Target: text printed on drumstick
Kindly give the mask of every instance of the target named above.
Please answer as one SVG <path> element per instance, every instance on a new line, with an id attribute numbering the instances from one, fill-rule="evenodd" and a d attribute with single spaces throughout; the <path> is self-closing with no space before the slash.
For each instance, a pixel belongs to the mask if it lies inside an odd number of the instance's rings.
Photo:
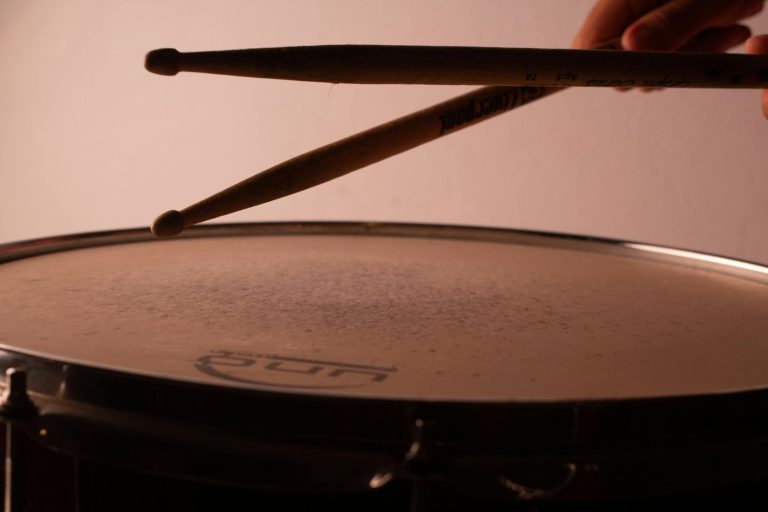
<path id="1" fill-rule="evenodd" d="M 667 74 L 662 77 L 657 79 L 652 79 L 638 80 L 634 78 L 624 77 L 607 77 L 603 78 L 599 77 L 587 78 L 583 85 L 590 87 L 666 87 L 683 88 L 690 87 L 691 81 L 685 77 L 672 77 Z M 525 80 L 533 84 L 539 85 L 572 86 L 577 83 L 580 75 L 572 71 L 562 71 L 554 74 L 554 79 L 542 79 L 538 72 L 529 72 L 525 73 Z M 711 81 L 715 81 L 720 78 L 719 73 L 710 69 L 708 72 L 704 73 L 707 80 Z M 730 83 L 737 84 L 744 78 L 743 75 L 739 76 L 733 75 L 730 79 Z"/>
<path id="2" fill-rule="evenodd" d="M 666 74 L 657 78 L 651 79 L 638 79 L 634 77 L 623 76 L 599 77 L 601 76 L 581 77 L 584 86 L 591 87 L 649 87 L 672 88 L 684 88 L 691 87 L 694 82 L 687 76 L 673 76 Z M 553 78 L 543 78 L 539 72 L 526 72 L 524 76 L 526 81 L 536 85 L 572 86 L 579 82 L 580 75 L 572 71 L 561 71 L 553 74 Z M 696 83 L 726 83 L 733 86 L 741 84 L 748 77 L 743 73 L 732 73 L 728 74 L 718 69 L 703 69 L 700 74 L 700 78 Z M 761 78 L 765 78 L 764 73 L 760 73 Z"/>
<path id="3" fill-rule="evenodd" d="M 518 107 L 542 97 L 545 93 L 545 89 L 541 87 L 529 87 L 510 87 L 499 93 L 482 100 L 471 99 L 464 105 L 449 111 L 445 114 L 439 116 L 441 126 L 439 135 L 444 135 L 469 123 L 483 119 Z"/>
<path id="4" fill-rule="evenodd" d="M 648 87 L 660 87 L 664 88 L 668 87 L 683 88 L 690 86 L 690 81 L 684 78 L 678 79 L 674 79 L 667 76 L 657 80 L 645 80 L 639 83 L 633 79 L 591 79 L 587 81 L 587 86 L 612 87 L 633 87 L 637 86 Z"/>
<path id="5" fill-rule="evenodd" d="M 569 82 L 575 82 L 579 75 L 572 71 L 563 71 L 555 73 L 555 82 L 565 82 L 567 87 Z M 525 81 L 530 82 L 535 85 L 539 79 L 539 72 L 524 72 Z"/>

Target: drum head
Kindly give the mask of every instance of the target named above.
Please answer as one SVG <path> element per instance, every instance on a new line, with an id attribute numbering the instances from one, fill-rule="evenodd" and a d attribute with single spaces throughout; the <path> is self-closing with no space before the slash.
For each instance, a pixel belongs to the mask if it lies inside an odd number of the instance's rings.
<path id="1" fill-rule="evenodd" d="M 703 268 L 702 261 L 686 257 L 662 262 L 643 250 L 609 245 L 531 237 L 523 242 L 435 237 L 426 232 L 419 236 L 365 236 L 345 234 L 267 234 L 193 238 L 94 247 L 25 259 L 1 265 L 0 342 L 7 348 L 87 366 L 208 384 L 341 396 L 394 399 L 466 401 L 564 401 L 711 394 L 764 387 L 768 378 L 768 290 L 762 272 L 745 277 L 730 274 L 726 264 Z"/>
<path id="2" fill-rule="evenodd" d="M 31 388 L 38 393 L 44 419 L 46 406 L 107 407 L 116 415 L 140 413 L 155 436 L 164 414 L 210 426 L 212 410 L 227 417 L 216 429 L 240 421 L 229 407 L 271 404 L 276 410 L 345 411 L 357 418 L 341 429 L 342 418 L 323 417 L 326 424 L 306 425 L 293 416 L 257 419 L 269 432 L 288 432 L 316 440 L 342 431 L 367 445 L 386 446 L 388 464 L 408 450 L 414 420 L 431 414 L 445 443 L 537 447 L 583 456 L 584 416 L 622 410 L 621 416 L 700 408 L 702 399 L 722 415 L 725 395 L 762 401 L 768 377 L 768 270 L 755 265 L 656 247 L 519 232 L 451 227 L 351 224 L 266 224 L 198 228 L 175 240 L 150 240 L 144 232 L 128 231 L 4 246 L 0 268 L 0 341 L 6 353 L 5 364 L 29 367 Z M 594 427 L 590 443 L 601 435 L 637 446 L 654 442 L 663 430 L 690 431 L 690 421 L 630 429 L 623 418 L 620 426 Z M 521 432 L 509 425 L 523 425 L 533 441 L 511 441 Z M 63 424 L 85 413 L 69 411 L 58 419 Z M 145 395 L 128 397 L 128 386 L 136 386 Z M 57 444 L 74 451 L 64 433 Z"/>

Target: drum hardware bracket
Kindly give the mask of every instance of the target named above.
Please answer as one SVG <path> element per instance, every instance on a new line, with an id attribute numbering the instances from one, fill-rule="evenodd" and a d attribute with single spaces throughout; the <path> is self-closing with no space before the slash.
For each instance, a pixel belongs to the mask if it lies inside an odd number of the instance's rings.
<path id="1" fill-rule="evenodd" d="M 412 479 L 434 479 L 439 478 L 437 471 L 438 465 L 436 460 L 434 444 L 431 435 L 435 423 L 416 418 L 412 430 L 412 441 L 408 451 L 405 456 L 404 469 L 406 476 Z"/>
<path id="2" fill-rule="evenodd" d="M 438 469 L 440 465 L 437 459 L 433 436 L 435 422 L 418 418 L 414 422 L 412 429 L 412 441 L 403 463 L 404 476 L 412 482 L 410 512 L 424 512 L 431 509 L 430 505 L 433 482 L 443 478 Z"/>
<path id="3" fill-rule="evenodd" d="M 25 371 L 17 368 L 8 368 L 6 371 L 6 388 L 0 399 L 0 418 L 8 423 L 21 422 L 32 419 L 37 416 L 37 408 L 27 393 L 27 376 Z"/>
<path id="4" fill-rule="evenodd" d="M 498 481 L 507 489 L 513 492 L 518 499 L 525 501 L 550 498 L 555 496 L 567 488 L 574 479 L 579 469 L 577 465 L 573 463 L 564 463 L 562 466 L 565 471 L 565 475 L 560 481 L 549 487 L 544 488 L 524 485 L 514 481 L 503 475 L 498 475 Z"/>
<path id="5" fill-rule="evenodd" d="M 375 474 L 369 482 L 369 487 L 372 489 L 378 489 L 383 487 L 389 483 L 394 478 L 394 474 L 388 471 L 384 471 Z"/>
<path id="6" fill-rule="evenodd" d="M 25 505 L 24 500 L 25 493 L 24 484 L 24 456 L 20 430 L 14 424 L 32 419 L 37 416 L 37 408 L 27 394 L 26 372 L 17 368 L 7 368 L 6 373 L 6 388 L 0 399 L 0 418 L 7 422 L 6 433 L 4 512 L 17 512 L 23 510 Z"/>

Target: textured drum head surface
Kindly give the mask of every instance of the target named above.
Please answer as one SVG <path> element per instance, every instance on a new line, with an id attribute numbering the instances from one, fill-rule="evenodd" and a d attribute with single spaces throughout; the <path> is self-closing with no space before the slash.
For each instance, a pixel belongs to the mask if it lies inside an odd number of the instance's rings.
<path id="1" fill-rule="evenodd" d="M 71 363 L 214 385 L 339 396 L 450 401 L 552 401 L 650 397 L 716 393 L 764 387 L 768 380 L 768 285 L 764 282 L 694 265 L 684 259 L 667 261 L 568 246 L 567 241 L 555 245 L 409 236 L 308 234 L 260 235 L 250 236 L 202 237 L 92 247 L 37 256 L 0 264 L 0 341 L 7 349 Z"/>

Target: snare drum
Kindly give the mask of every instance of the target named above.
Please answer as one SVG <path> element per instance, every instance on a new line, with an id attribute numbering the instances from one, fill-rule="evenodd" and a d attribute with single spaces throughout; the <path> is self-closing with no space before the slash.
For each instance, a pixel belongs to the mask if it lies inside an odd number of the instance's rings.
<path id="1" fill-rule="evenodd" d="M 688 503 L 702 509 L 761 497 L 768 455 L 768 269 L 753 264 L 654 246 L 518 231 L 442 226 L 336 223 L 204 225 L 171 240 L 155 240 L 143 229 L 20 242 L 0 247 L 0 369 L 7 371 L 1 414 L 8 423 L 12 506 L 49 501 L 62 510 L 174 509 L 209 509 L 225 504 L 271 502 L 343 510 L 523 509 L 588 510 L 628 503 L 658 511 L 661 503 Z"/>

